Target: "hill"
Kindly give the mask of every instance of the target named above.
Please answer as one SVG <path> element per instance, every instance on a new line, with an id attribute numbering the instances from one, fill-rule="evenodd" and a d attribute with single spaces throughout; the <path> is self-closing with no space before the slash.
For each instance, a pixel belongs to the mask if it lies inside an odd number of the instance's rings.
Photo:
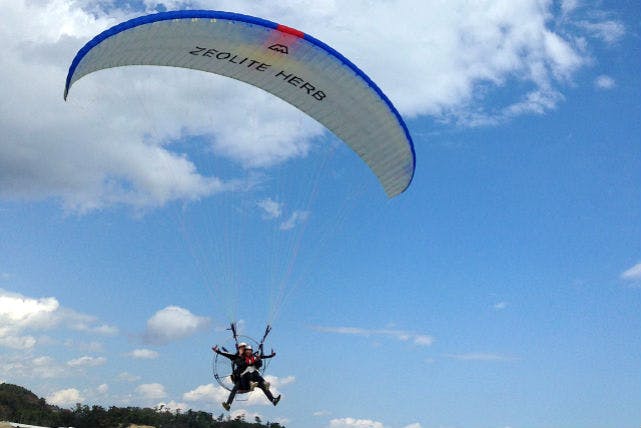
<path id="1" fill-rule="evenodd" d="M 2 383 L 0 387 L 0 421 L 9 421 L 32 425 L 52 427 L 101 428 L 124 428 L 133 425 L 141 425 L 153 427 L 174 428 L 255 428 L 265 427 L 270 428 L 285 428 L 279 424 L 267 422 L 263 424 L 258 417 L 255 422 L 250 423 L 241 418 L 231 419 L 222 415 L 214 419 L 210 413 L 190 410 L 176 414 L 156 409 L 133 407 L 120 408 L 113 406 L 106 409 L 98 405 L 90 406 L 77 404 L 75 409 L 62 409 L 56 406 L 47 404 L 45 399 L 39 397 L 25 388 L 17 385 Z"/>

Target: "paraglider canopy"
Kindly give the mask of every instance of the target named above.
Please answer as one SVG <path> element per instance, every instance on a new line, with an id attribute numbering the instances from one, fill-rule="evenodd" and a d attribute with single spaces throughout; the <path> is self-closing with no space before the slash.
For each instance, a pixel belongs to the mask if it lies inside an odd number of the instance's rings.
<path id="1" fill-rule="evenodd" d="M 397 110 L 388 98 L 368 76 L 340 53 L 319 40 L 298 30 L 260 18 L 228 12 L 201 10 L 183 10 L 143 16 L 122 23 L 103 32 L 90 41 L 78 52 L 69 69 L 64 92 L 66 100 L 73 84 L 83 76 L 102 69 L 128 65 L 146 65 L 169 66 L 200 70 L 230 77 L 254 85 L 292 104 L 325 126 L 349 146 L 372 170 L 389 197 L 394 197 L 408 188 L 414 174 L 415 158 L 412 140 L 405 123 Z"/>

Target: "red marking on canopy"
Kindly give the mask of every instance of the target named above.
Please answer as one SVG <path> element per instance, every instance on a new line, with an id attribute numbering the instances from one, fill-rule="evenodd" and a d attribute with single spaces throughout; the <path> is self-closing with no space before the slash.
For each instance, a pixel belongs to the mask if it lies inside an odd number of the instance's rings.
<path id="1" fill-rule="evenodd" d="M 304 38 L 305 34 L 301 31 L 294 28 L 290 27 L 280 24 L 278 24 L 277 29 L 278 30 L 285 33 L 293 35 L 300 38 Z"/>

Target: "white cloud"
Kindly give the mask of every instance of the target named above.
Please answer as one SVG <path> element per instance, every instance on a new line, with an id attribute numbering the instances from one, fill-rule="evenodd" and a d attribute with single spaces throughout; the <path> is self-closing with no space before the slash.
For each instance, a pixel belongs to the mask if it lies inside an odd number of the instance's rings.
<path id="1" fill-rule="evenodd" d="M 116 334 L 117 328 L 98 323 L 95 317 L 77 312 L 60 306 L 58 300 L 53 297 L 33 298 L 0 289 L 0 346 L 18 349 L 30 349 L 36 346 L 37 342 L 34 336 L 24 333 L 29 330 L 41 331 L 55 328 L 61 326 L 73 330 L 99 334 Z"/>
<path id="2" fill-rule="evenodd" d="M 498 310 L 502 310 L 508 307 L 508 302 L 502 301 L 500 302 L 498 302 L 493 305 L 493 309 Z"/>
<path id="3" fill-rule="evenodd" d="M 0 314 L 7 322 L 11 322 L 20 325 L 29 326 L 31 325 L 36 326 L 45 324 L 49 318 L 48 315 L 53 313 L 59 308 L 59 304 L 57 300 L 51 297 L 38 299 L 28 298 L 22 296 L 14 293 L 10 293 L 0 290 Z"/>
<path id="4" fill-rule="evenodd" d="M 600 89 L 610 89 L 615 88 L 616 84 L 615 80 L 611 77 L 606 75 L 599 75 L 595 80 L 595 86 Z"/>
<path id="5" fill-rule="evenodd" d="M 158 403 L 155 407 L 163 411 L 168 411 L 172 413 L 176 413 L 180 411 L 181 412 L 190 408 L 188 404 L 174 401 L 172 400 L 168 402 L 162 402 Z"/>
<path id="6" fill-rule="evenodd" d="M 87 352 L 97 353 L 98 352 L 104 352 L 104 345 L 102 342 L 94 341 L 85 342 L 81 341 L 77 341 L 72 339 L 67 339 L 63 342 L 66 347 L 78 349 Z M 42 342 L 42 339 L 39 341 Z"/>
<path id="7" fill-rule="evenodd" d="M 271 198 L 266 198 L 256 203 L 263 212 L 263 218 L 266 220 L 271 220 L 281 218 L 284 214 L 284 204 L 276 201 Z M 279 224 L 279 230 L 290 230 L 303 223 L 308 219 L 310 214 L 309 211 L 299 210 L 294 210 L 288 217 L 288 218 Z"/>
<path id="8" fill-rule="evenodd" d="M 264 211 L 264 219 L 272 219 L 280 217 L 282 214 L 282 210 L 283 204 L 275 201 L 269 197 L 258 202 L 258 206 Z"/>
<path id="9" fill-rule="evenodd" d="M 641 262 L 640 262 L 625 271 L 621 274 L 621 279 L 634 282 L 641 281 Z"/>
<path id="10" fill-rule="evenodd" d="M 68 366 L 76 368 L 90 367 L 94 367 L 104 365 L 107 361 L 105 357 L 99 357 L 84 356 L 68 361 L 67 364 Z"/>
<path id="11" fill-rule="evenodd" d="M 357 419 L 348 417 L 346 418 L 334 419 L 330 420 L 329 427 L 332 428 L 384 428 L 384 425 L 380 422 L 375 421 L 367 419 Z"/>
<path id="12" fill-rule="evenodd" d="M 192 200 L 235 188 L 236 182 L 203 175 L 189 156 L 175 151 L 171 142 L 191 135 L 203 136 L 212 150 L 249 168 L 264 167 L 308 154 L 312 140 L 323 132 L 319 125 L 277 98 L 234 81 L 181 70 L 138 68 L 109 70 L 79 81 L 66 104 L 60 96 L 68 67 L 77 50 L 98 33 L 123 20 L 144 13 L 113 4 L 108 13 L 91 1 L 51 0 L 17 0 L 3 4 L 3 24 L 0 35 L 3 51 L 0 75 L 4 97 L 13 104 L 0 115 L 0 197 L 7 199 L 59 199 L 66 209 L 82 212 L 120 203 L 138 208 L 156 207 L 176 199 Z M 230 0 L 220 0 L 215 7 L 263 17 L 302 29 L 335 47 L 370 75 L 406 117 L 430 116 L 472 125 L 497 123 L 517 115 L 545 113 L 563 100 L 563 86 L 590 57 L 581 41 L 591 36 L 612 44 L 626 33 L 621 23 L 610 19 L 571 20 L 580 10 L 576 0 L 562 2 L 563 19 L 555 20 L 554 2 L 534 0 L 470 2 L 466 0 L 400 0 L 392 2 L 350 1 L 348 8 L 337 2 L 286 0 L 275 3 Z M 503 105 L 488 105 L 487 99 L 513 82 L 516 89 Z M 210 1 L 162 1 L 170 10 L 182 7 L 211 8 Z M 405 25 L 385 26 L 391 16 Z"/>
<path id="13" fill-rule="evenodd" d="M 224 401 L 227 399 L 229 392 L 218 385 L 211 384 L 201 385 L 194 389 L 183 394 L 182 399 L 188 402 L 197 402 L 210 405 Z M 280 389 L 285 386 L 295 382 L 295 376 L 280 377 L 267 375 L 264 380 L 270 384 L 270 390 L 274 396 L 280 395 Z M 244 406 L 270 405 L 271 403 L 267 401 L 262 391 L 258 389 L 245 395 L 248 400 L 244 402 Z"/>
<path id="14" fill-rule="evenodd" d="M 373 336 L 377 336 L 390 337 L 405 342 L 409 341 L 418 346 L 429 346 L 433 344 L 434 340 L 432 336 L 395 329 L 367 329 L 356 327 L 330 327 L 316 326 L 314 329 L 321 332 L 352 335 L 368 337 Z"/>
<path id="15" fill-rule="evenodd" d="M 13 356 L 0 354 L 0 374 L 14 379 L 22 379 L 26 380 L 39 379 L 47 379 L 60 378 L 65 376 L 69 373 L 68 366 L 59 363 L 51 357 L 47 356 L 39 356 L 35 357 L 31 356 L 15 355 Z"/>
<path id="16" fill-rule="evenodd" d="M 154 359 L 158 358 L 158 352 L 153 350 L 145 349 L 136 349 L 127 354 L 127 355 L 133 358 L 138 359 Z"/>
<path id="17" fill-rule="evenodd" d="M 144 400 L 158 400 L 163 398 L 167 395 L 165 389 L 163 385 L 158 383 L 152 383 L 148 384 L 143 384 L 139 385 L 136 389 L 136 393 Z"/>
<path id="18" fill-rule="evenodd" d="M 420 428 L 422 427 L 420 423 L 413 423 L 411 424 L 404 427 L 405 428 Z"/>
<path id="19" fill-rule="evenodd" d="M 308 218 L 310 213 L 307 211 L 295 210 L 290 216 L 287 220 L 280 224 L 280 230 L 290 230 L 302 223 L 304 223 Z"/>
<path id="20" fill-rule="evenodd" d="M 117 375 L 117 379 L 121 381 L 130 382 L 135 382 L 141 379 L 141 377 L 127 372 L 122 372 Z"/>
<path id="21" fill-rule="evenodd" d="M 625 27 L 621 22 L 610 20 L 591 22 L 585 21 L 580 22 L 579 25 L 598 38 L 609 44 L 615 43 L 621 39 L 625 34 Z"/>
<path id="22" fill-rule="evenodd" d="M 107 393 L 109 391 L 109 387 L 108 385 L 103 383 L 98 386 L 96 390 L 97 393 L 102 395 Z"/>
<path id="23" fill-rule="evenodd" d="M 17 336 L 9 334 L 8 329 L 0 327 L 0 346 L 16 349 L 24 350 L 29 349 L 34 347 L 37 341 L 33 336 Z"/>
<path id="24" fill-rule="evenodd" d="M 475 352 L 477 353 L 453 354 L 449 354 L 447 355 L 449 358 L 466 361 L 476 361 L 497 362 L 514 361 L 516 358 L 508 356 L 493 353 Z"/>
<path id="25" fill-rule="evenodd" d="M 186 309 L 176 306 L 168 306 L 154 314 L 147 322 L 147 327 L 144 336 L 145 341 L 149 343 L 160 344 L 165 344 L 169 342 L 187 337 L 209 326 L 210 322 L 209 318 L 196 316 Z"/>
<path id="26" fill-rule="evenodd" d="M 264 379 L 270 383 L 272 388 L 277 388 L 294 383 L 296 379 L 295 380 L 295 376 L 278 377 L 271 375 L 267 375 Z"/>
<path id="27" fill-rule="evenodd" d="M 186 401 L 195 402 L 214 403 L 221 402 L 227 399 L 229 392 L 220 386 L 211 383 L 206 385 L 201 385 L 194 389 L 183 394 L 182 398 Z"/>
<path id="28" fill-rule="evenodd" d="M 577 8 L 579 4 L 579 0 L 562 0 L 561 3 L 561 8 L 564 14 L 567 14 L 573 11 Z"/>
<path id="29" fill-rule="evenodd" d="M 54 392 L 50 395 L 46 397 L 47 403 L 62 407 L 67 407 L 75 405 L 77 403 L 82 403 L 84 399 L 78 390 L 74 388 L 67 389 L 59 390 Z"/>

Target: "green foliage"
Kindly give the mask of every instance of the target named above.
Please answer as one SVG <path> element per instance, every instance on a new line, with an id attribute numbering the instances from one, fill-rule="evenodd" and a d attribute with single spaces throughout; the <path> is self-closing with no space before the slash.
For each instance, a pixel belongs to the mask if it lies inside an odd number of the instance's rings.
<path id="1" fill-rule="evenodd" d="M 107 409 L 97 405 L 92 406 L 77 404 L 74 409 L 62 409 L 56 406 L 47 404 L 43 398 L 39 398 L 29 390 L 16 385 L 1 383 L 0 388 L 0 421 L 4 420 L 33 425 L 53 427 L 100 428 L 127 428 L 132 424 L 166 428 L 257 428 L 261 427 L 274 428 L 285 428 L 277 423 L 270 423 L 262 424 L 260 418 L 255 418 L 255 423 L 246 422 L 242 416 L 232 419 L 221 414 L 215 420 L 210 413 L 191 410 L 179 413 L 173 413 L 166 410 L 134 407 L 121 408 L 112 406 Z"/>

